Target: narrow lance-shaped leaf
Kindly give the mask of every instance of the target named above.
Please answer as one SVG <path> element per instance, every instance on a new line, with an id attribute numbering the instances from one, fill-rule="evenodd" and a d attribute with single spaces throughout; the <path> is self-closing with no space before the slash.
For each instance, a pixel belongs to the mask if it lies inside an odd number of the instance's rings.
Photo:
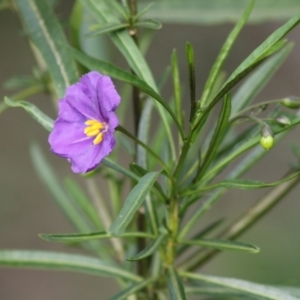
<path id="1" fill-rule="evenodd" d="M 136 255 L 130 258 L 127 258 L 128 261 L 134 261 L 143 259 L 151 255 L 157 251 L 160 246 L 165 239 L 166 237 L 166 233 L 161 233 L 159 236 L 151 241 L 146 248 L 141 251 Z"/>
<path id="2" fill-rule="evenodd" d="M 122 234 L 126 229 L 126 228 L 134 216 L 137 211 L 143 203 L 147 195 L 160 173 L 158 172 L 150 172 L 144 176 L 139 180 L 137 184 L 132 190 L 126 199 L 124 205 L 115 221 L 112 224 L 108 231 L 113 234 L 118 236 Z"/>
<path id="3" fill-rule="evenodd" d="M 146 14 L 146 17 L 157 18 L 164 23 L 178 24 L 207 25 L 213 25 L 227 23 L 231 23 L 235 24 L 239 20 L 241 15 L 249 1 L 245 0 L 238 1 L 230 0 L 216 0 L 212 1 L 202 0 L 187 0 L 183 1 L 179 0 L 152 0 L 153 4 Z M 300 4 L 298 0 L 278 0 L 272 1 L 272 5 L 267 1 L 257 1 L 254 9 L 249 19 L 250 24 L 256 23 L 280 21 L 284 21 L 295 15 L 295 12 L 300 11 Z M 149 0 L 139 0 L 142 9 L 148 5 Z"/>
<path id="4" fill-rule="evenodd" d="M 230 278 L 224 278 L 215 276 L 211 276 L 186 272 L 180 272 L 180 275 L 183 277 L 194 280 L 198 280 L 204 283 L 207 283 L 232 289 L 238 292 L 240 292 L 249 297 L 259 297 L 266 300 L 299 300 L 300 298 L 292 295 L 292 293 L 279 288 L 250 282 L 238 279 Z"/>
<path id="5" fill-rule="evenodd" d="M 190 97 L 190 122 L 193 120 L 195 112 L 196 106 L 196 87 L 195 70 L 195 66 L 194 51 L 192 45 L 189 43 L 187 43 L 186 46 L 186 53 L 188 66 L 189 76 Z"/>
<path id="6" fill-rule="evenodd" d="M 106 157 L 102 160 L 102 164 L 103 164 L 107 167 L 113 169 L 113 170 L 126 176 L 129 178 L 136 180 L 140 179 L 139 178 L 136 174 L 129 170 L 121 166 L 121 165 Z"/>
<path id="7" fill-rule="evenodd" d="M 88 233 L 70 234 L 40 234 L 39 236 L 43 239 L 47 241 L 56 242 L 73 243 L 82 242 L 87 240 L 111 238 L 115 236 L 105 231 L 101 232 L 92 232 Z M 122 234 L 118 237 L 137 237 L 154 238 L 154 236 L 145 232 L 126 232 Z"/>
<path id="8" fill-rule="evenodd" d="M 41 150 L 37 144 L 33 144 L 30 149 L 31 157 L 35 168 L 40 178 L 49 190 L 52 195 L 55 201 L 72 224 L 76 228 L 80 231 L 86 232 L 90 232 L 92 230 L 89 224 L 83 216 L 78 208 L 69 196 L 67 195 L 58 181 L 57 177 L 51 167 L 46 160 Z M 100 245 L 98 241 L 91 241 L 86 245 L 97 253 L 103 250 Z"/>
<path id="9" fill-rule="evenodd" d="M 63 96 L 67 87 L 78 80 L 78 76 L 74 61 L 68 53 L 68 49 L 63 46 L 67 44 L 67 40 L 59 23 L 46 0 L 16 0 L 16 3 L 21 14 L 29 34 L 36 47 L 37 47 L 46 63 L 55 87 L 56 92 L 59 97 Z"/>
<path id="10" fill-rule="evenodd" d="M 186 300 L 186 297 L 183 284 L 181 279 L 178 275 L 177 271 L 172 267 L 171 266 L 168 270 L 168 285 L 169 295 L 171 300 Z"/>
<path id="11" fill-rule="evenodd" d="M 171 59 L 172 72 L 173 86 L 174 92 L 175 112 L 176 115 L 181 124 L 183 123 L 182 120 L 182 116 L 181 97 L 181 86 L 179 72 L 178 63 L 177 52 L 174 48 Z"/>
<path id="12" fill-rule="evenodd" d="M 162 25 L 158 20 L 152 19 L 145 19 L 138 21 L 136 24 L 137 27 L 141 27 L 157 30 L 161 28 L 162 26 Z"/>
<path id="13" fill-rule="evenodd" d="M 206 105 L 212 91 L 215 83 L 223 65 L 226 60 L 231 49 L 234 43 L 242 29 L 246 23 L 250 15 L 254 5 L 255 1 L 251 1 L 250 4 L 242 16 L 233 29 L 230 33 L 221 49 L 219 54 L 211 70 L 208 78 L 206 82 L 200 102 L 201 107 Z"/>
<path id="14" fill-rule="evenodd" d="M 231 179 L 225 180 L 215 184 L 208 186 L 199 188 L 198 190 L 194 190 L 184 193 L 185 196 L 190 194 L 199 193 L 200 193 L 204 191 L 210 190 L 221 187 L 229 188 L 242 189 L 246 189 L 244 190 L 251 189 L 264 188 L 269 187 L 276 186 L 292 179 L 295 177 L 300 175 L 300 171 L 293 174 L 278 181 L 273 182 L 269 183 L 265 183 L 261 181 L 255 180 L 245 180 Z"/>
<path id="15" fill-rule="evenodd" d="M 147 279 L 140 282 L 141 283 L 134 284 L 130 286 L 116 295 L 109 299 L 110 300 L 127 300 L 129 296 L 143 289 L 149 285 L 157 279 L 155 278 L 149 278 Z"/>
<path id="16" fill-rule="evenodd" d="M 236 114 L 240 110 L 244 108 L 248 105 L 267 83 L 274 74 L 290 53 L 293 47 L 293 43 L 290 43 L 286 46 L 272 57 L 271 57 L 256 70 L 249 75 L 245 80 L 241 86 L 232 98 L 232 114 Z"/>
<path id="17" fill-rule="evenodd" d="M 87 217 L 94 225 L 98 230 L 102 230 L 104 229 L 103 225 L 95 208 L 90 201 L 90 200 L 75 181 L 71 178 L 67 178 L 64 183 L 66 183 L 64 185 L 67 191 L 75 202 L 80 207 Z"/>
<path id="18" fill-rule="evenodd" d="M 35 268 L 40 269 L 69 271 L 92 274 L 92 275 L 105 276 L 120 278 L 135 282 L 139 282 L 143 279 L 136 275 L 118 268 L 112 267 L 106 261 L 105 263 L 99 259 L 92 257 L 80 255 L 61 253 L 57 252 L 39 251 L 13 250 L 0 250 L 0 265 L 9 267 L 28 268 Z"/>
<path id="19" fill-rule="evenodd" d="M 7 97 L 5 97 L 4 100 L 7 105 L 13 107 L 20 107 L 24 109 L 41 125 L 48 131 L 52 131 L 54 121 L 41 111 L 34 105 L 28 102 L 24 101 L 13 101 Z"/>
<path id="20" fill-rule="evenodd" d="M 275 31 L 240 64 L 236 70 L 232 73 L 223 86 L 219 92 L 205 109 L 204 114 L 200 112 L 194 122 L 194 127 L 197 133 L 201 129 L 204 123 L 206 118 L 205 118 L 218 101 L 234 86 L 240 81 L 248 74 L 257 67 L 269 56 L 277 52 L 283 47 L 285 42 L 281 40 L 284 36 L 290 32 L 300 21 L 300 13 L 292 18 L 286 23 Z"/>
<path id="21" fill-rule="evenodd" d="M 217 124 L 208 149 L 204 158 L 203 162 L 200 167 L 195 179 L 196 183 L 206 171 L 209 166 L 213 160 L 221 142 L 223 140 L 227 127 L 231 111 L 231 97 L 228 93 L 226 97 L 225 97 L 221 112 L 219 116 Z"/>
<path id="22" fill-rule="evenodd" d="M 115 24 L 109 24 L 105 26 L 98 26 L 91 31 L 87 36 L 89 37 L 106 33 L 113 32 L 119 30 L 124 29 L 130 26 L 128 25 L 130 24 L 122 23 L 117 23 Z"/>
<path id="23" fill-rule="evenodd" d="M 258 247 L 248 244 L 233 241 L 227 240 L 207 239 L 194 239 L 192 240 L 179 240 L 178 243 L 183 244 L 198 246 L 204 247 L 221 250 L 229 250 L 245 252 L 252 253 L 257 253 L 261 250 Z"/>

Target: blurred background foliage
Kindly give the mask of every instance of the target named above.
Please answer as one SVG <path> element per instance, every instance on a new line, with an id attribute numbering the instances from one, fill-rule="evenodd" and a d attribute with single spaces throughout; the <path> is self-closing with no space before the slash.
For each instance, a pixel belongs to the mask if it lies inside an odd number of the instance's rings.
<path id="1" fill-rule="evenodd" d="M 61 232 L 72 232 L 71 227 L 38 178 L 30 160 L 28 145 L 33 140 L 39 140 L 46 152 L 49 147 L 47 143 L 47 132 L 37 124 L 22 110 L 7 110 L 0 117 L 0 139 L 1 143 L 0 158 L 1 167 L 0 180 L 0 248 L 43 249 L 64 250 L 64 245 L 44 242 L 38 238 L 38 233 Z M 156 1 L 139 1 L 141 9 L 150 3 L 154 3 L 145 16 L 160 20 L 164 25 L 159 31 L 155 31 L 146 56 L 155 78 L 159 78 L 170 63 L 170 57 L 173 47 L 178 50 L 179 62 L 183 83 L 183 90 L 188 91 L 187 70 L 184 51 L 186 40 L 194 46 L 196 62 L 197 90 L 199 95 L 215 58 L 227 35 L 249 2 L 244 0 L 174 0 L 158 0 Z M 237 253 L 223 253 L 205 267 L 205 272 L 228 277 L 236 277 L 268 284 L 300 286 L 300 273 L 299 266 L 296 262 L 300 247 L 299 231 L 300 225 L 299 211 L 300 207 L 299 198 L 300 187 L 297 187 L 287 198 L 240 239 L 258 245 L 263 250 L 257 256 Z M 49 300 L 57 297 L 61 299 L 105 299 L 114 293 L 115 287 L 111 281 L 90 276 L 67 273 L 6 269 L 0 268 L 0 299 L 11 300 L 19 299 L 30 300 L 38 299 Z M 300 11 L 300 3 L 296 0 L 265 0 L 257 2 L 249 24 L 242 32 L 235 45 L 224 68 L 229 73 L 258 45 L 284 21 Z M 13 2 L 6 0 L 1 0 L 0 5 L 3 9 L 0 13 L 0 82 L 4 82 L 16 75 L 31 75 L 34 61 L 18 17 L 9 10 L 3 8 Z M 293 95 L 300 95 L 299 75 L 300 71 L 300 27 L 289 34 L 289 39 L 295 42 L 295 46 L 290 56 L 256 100 L 261 101 Z M 299 143 L 300 130 L 296 129 L 264 158 L 261 162 L 247 174 L 246 178 L 258 178 L 267 182 L 277 180 L 296 159 L 289 150 L 291 141 Z M 224 199 L 203 220 L 209 222 L 228 215 L 242 212 L 260 196 L 269 192 L 265 189 L 254 191 L 229 191 Z M 125 65 L 118 52 L 105 37 L 87 38 L 83 27 L 81 41 L 86 49 L 98 48 L 93 56 L 109 58 L 118 65 Z M 55 10 L 67 32 L 73 0 L 55 1 Z M 31 100 L 54 119 L 56 112 L 48 96 L 35 96 Z M 71 176 L 68 163 L 48 153 L 47 157 L 61 176 Z M 1 84 L 0 99 L 13 92 L 6 89 Z M 167 94 L 171 86 L 167 84 L 163 91 Z M 132 126 L 128 116 L 126 126 Z"/>

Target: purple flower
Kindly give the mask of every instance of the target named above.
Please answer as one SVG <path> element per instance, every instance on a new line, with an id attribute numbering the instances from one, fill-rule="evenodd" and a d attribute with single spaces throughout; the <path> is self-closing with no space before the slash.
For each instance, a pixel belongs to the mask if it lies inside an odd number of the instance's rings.
<path id="1" fill-rule="evenodd" d="M 78 173 L 85 173 L 96 168 L 104 157 L 110 154 L 115 145 L 114 131 L 118 124 L 118 119 L 114 112 L 120 101 L 120 97 L 116 90 L 110 78 L 93 71 L 81 77 L 80 81 L 68 87 L 65 97 L 59 101 L 59 114 L 54 124 L 54 128 L 49 137 L 49 142 L 54 153 L 65 158 L 71 162 L 73 172 Z"/>

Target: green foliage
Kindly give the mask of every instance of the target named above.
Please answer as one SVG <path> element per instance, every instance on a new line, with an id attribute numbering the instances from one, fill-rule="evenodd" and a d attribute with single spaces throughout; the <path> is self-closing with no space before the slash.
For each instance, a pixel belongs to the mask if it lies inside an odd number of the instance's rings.
<path id="1" fill-rule="evenodd" d="M 67 178 L 63 185 L 37 143 L 30 147 L 31 158 L 39 178 L 50 192 L 54 200 L 75 228 L 77 233 L 63 234 L 40 234 L 41 238 L 49 242 L 59 242 L 71 246 L 79 246 L 97 254 L 101 259 L 82 255 L 37 251 L 0 250 L 0 265 L 74 271 L 112 277 L 120 284 L 121 291 L 110 299 L 188 299 L 187 294 L 207 295 L 214 299 L 246 299 L 293 300 L 300 299 L 295 291 L 252 283 L 237 279 L 224 278 L 191 273 L 220 251 L 238 251 L 242 253 L 257 253 L 261 250 L 256 246 L 234 240 L 260 218 L 295 186 L 300 174 L 299 169 L 290 171 L 279 180 L 270 183 L 242 178 L 267 152 L 258 143 L 264 136 L 264 127 L 275 144 L 300 123 L 299 113 L 286 113 L 287 108 L 297 108 L 300 99 L 288 97 L 251 104 L 290 53 L 293 45 L 284 38 L 300 21 L 300 14 L 296 15 L 267 38 L 225 79 L 223 67 L 232 48 L 246 22 L 260 20 L 268 1 L 248 1 L 216 0 L 156 1 L 151 5 L 143 0 L 139 2 L 140 10 L 135 6 L 136 2 L 118 1 L 78 0 L 74 4 L 70 20 L 70 44 L 66 38 L 59 20 L 53 11 L 53 5 L 45 0 L 15 0 L 16 6 L 26 28 L 27 37 L 35 44 L 34 52 L 38 66 L 34 74 L 39 76 L 15 78 L 9 85 L 24 90 L 0 103 L 0 112 L 9 107 L 22 107 L 47 131 L 53 130 L 54 122 L 26 98 L 43 91 L 49 93 L 54 100 L 62 97 L 67 87 L 78 80 L 77 67 L 81 75 L 88 70 L 96 70 L 117 80 L 124 88 L 124 106 L 120 112 L 119 125 L 116 129 L 118 145 L 110 157 L 104 159 L 99 167 L 81 178 L 85 186 L 81 187 L 75 179 Z M 163 72 L 161 84 L 157 84 L 138 43 L 149 31 L 161 28 L 161 22 L 186 22 L 188 16 L 191 23 L 217 23 L 232 17 L 238 21 L 227 37 L 208 76 L 199 101 L 196 94 L 197 88 L 195 53 L 191 43 L 185 45 L 190 97 L 190 114 L 183 112 L 184 98 L 182 84 L 177 52 L 173 50 L 169 68 Z M 202 218 L 221 198 L 228 189 L 255 189 L 275 186 L 275 193 L 262 198 L 230 225 L 224 228 L 223 219 L 209 222 L 208 226 L 201 224 Z M 91 39 L 98 35 L 108 35 L 129 65 L 122 68 L 109 61 L 90 56 L 82 43 L 82 30 L 88 20 L 94 22 L 86 37 Z M 293 0 L 272 2 L 270 11 L 275 18 L 284 18 L 300 5 Z M 134 135 L 126 126 L 130 107 L 128 86 L 132 89 L 133 104 L 141 107 L 134 111 Z M 173 90 L 169 102 L 161 91 L 171 71 Z M 100 175 L 106 180 L 108 193 L 102 192 L 97 186 Z M 252 123 L 244 129 L 235 130 L 238 125 L 247 121 Z M 271 113 L 260 115 L 267 105 L 271 108 Z M 299 159 L 299 148 L 293 145 L 294 152 Z M 128 157 L 120 163 L 124 149 Z M 0 8 L 9 6 L 6 1 L 1 1 Z M 200 251 L 189 251 L 195 247 L 201 247 Z M 154 106 L 159 114 L 152 114 Z M 287 10 L 282 12 L 283 2 Z M 129 195 L 122 201 L 125 192 Z M 277 122 L 280 117 L 284 122 Z"/>
<path id="2" fill-rule="evenodd" d="M 152 186 L 156 180 L 160 173 L 161 172 L 150 172 L 143 176 L 138 182 L 138 183 L 132 190 L 126 199 L 123 207 L 121 211 L 109 229 L 109 232 L 117 236 L 123 233 L 137 211 L 141 206 Z"/>
<path id="3" fill-rule="evenodd" d="M 0 250 L 0 265 L 5 266 L 14 267 L 33 268 L 51 270 L 61 270 L 72 271 L 101 276 L 105 276 L 117 278 L 122 278 L 134 282 L 140 282 L 141 278 L 140 277 L 113 266 L 111 266 L 106 262 L 104 262 L 97 258 L 80 255 L 61 253 L 57 252 L 39 251 L 4 250 Z"/>
<path id="4" fill-rule="evenodd" d="M 64 33 L 58 21 L 46 0 L 16 0 L 16 3 L 21 14 L 31 39 L 42 56 L 41 65 L 46 64 L 46 67 L 49 71 L 54 84 L 54 88 L 59 98 L 63 96 L 67 87 L 71 84 L 77 81 L 78 77 L 74 62 L 70 56 L 66 47 L 67 43 Z"/>
<path id="5" fill-rule="evenodd" d="M 249 0 L 241 0 L 237 1 L 233 0 L 212 0 L 208 1 L 204 0 L 186 0 L 183 2 L 179 0 L 166 0 L 162 1 L 156 0 L 152 0 L 153 4 L 145 16 L 150 17 L 156 17 L 164 23 L 195 24 L 204 25 L 212 25 L 227 22 L 237 22 L 239 19 L 245 7 L 249 4 Z M 294 15 L 298 11 L 300 10 L 300 3 L 296 0 L 278 0 L 274 1 L 257 1 L 255 8 L 251 16 L 249 21 L 253 23 L 257 23 L 265 21 L 286 20 Z M 143 7 L 149 4 L 147 0 L 142 0 L 138 3 Z"/>

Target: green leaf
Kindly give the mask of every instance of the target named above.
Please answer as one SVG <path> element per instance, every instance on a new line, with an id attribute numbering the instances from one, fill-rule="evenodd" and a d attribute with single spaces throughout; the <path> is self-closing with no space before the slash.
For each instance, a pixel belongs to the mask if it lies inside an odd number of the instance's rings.
<path id="1" fill-rule="evenodd" d="M 246 6 L 249 4 L 249 0 L 209 0 L 187 0 L 183 1 L 179 0 L 166 0 L 162 1 L 158 0 L 152 0 L 153 4 L 145 16 L 152 18 L 153 17 L 158 19 L 164 23 L 194 24 L 207 25 L 213 25 L 231 22 L 232 23 L 236 23 L 239 19 Z M 300 11 L 300 4 L 298 0 L 277 0 L 275 1 L 257 1 L 255 8 L 249 20 L 250 23 L 257 23 L 275 21 L 283 21 L 295 15 L 295 12 Z M 139 0 L 139 5 L 143 8 L 148 4 L 148 0 Z"/>
<path id="2" fill-rule="evenodd" d="M 141 27 L 151 29 L 157 30 L 161 28 L 162 26 L 162 24 L 158 21 L 154 19 L 144 19 L 139 21 L 134 25 L 137 27 Z"/>
<path id="3" fill-rule="evenodd" d="M 257 253 L 261 250 L 258 247 L 248 244 L 233 241 L 229 240 L 206 239 L 205 239 L 201 238 L 203 239 L 183 240 L 178 240 L 178 243 L 183 244 L 198 246 L 216 249 L 221 250 L 229 250 L 245 252 L 252 253 Z"/>
<path id="4" fill-rule="evenodd" d="M 176 116 L 180 123 L 181 124 L 183 123 L 182 116 L 182 109 L 181 104 L 182 106 L 181 93 L 181 87 L 179 71 L 177 53 L 178 52 L 174 49 L 172 53 L 171 61 L 172 71 L 173 87 L 174 91 L 175 111 Z"/>
<path id="5" fill-rule="evenodd" d="M 150 172 L 144 176 L 139 180 L 137 184 L 132 190 L 126 199 L 123 207 L 121 211 L 118 216 L 109 229 L 109 232 L 117 236 L 121 235 L 125 230 L 137 211 L 140 207 L 144 201 L 147 195 L 160 173 L 161 172 Z"/>
<path id="6" fill-rule="evenodd" d="M 99 239 L 103 239 L 115 237 L 115 236 L 110 233 L 109 233 L 105 231 L 101 232 L 81 233 L 80 234 L 74 233 L 76 234 L 40 234 L 39 236 L 43 239 L 47 241 L 54 242 L 75 243 L 81 242 L 89 240 Z M 153 239 L 155 237 L 153 235 L 143 232 L 126 232 L 122 234 L 118 237 L 129 237 L 131 238 L 136 237 L 140 237 L 149 238 Z"/>
<path id="7" fill-rule="evenodd" d="M 292 18 L 286 23 L 274 32 L 241 63 L 238 67 L 230 76 L 224 84 L 222 88 L 210 103 L 204 110 L 204 114 L 200 112 L 195 120 L 194 125 L 196 132 L 199 132 L 203 125 L 205 121 L 207 116 L 211 110 L 216 104 L 225 94 L 248 74 L 257 67 L 269 56 L 280 50 L 284 46 L 285 41 L 280 40 L 293 29 L 300 21 L 300 13 Z"/>
<path id="8" fill-rule="evenodd" d="M 24 101 L 13 101 L 7 97 L 5 97 L 4 100 L 6 104 L 7 105 L 11 107 L 20 107 L 24 109 L 41 125 L 48 131 L 52 131 L 54 121 L 41 111 L 34 105 L 28 102 Z"/>
<path id="9" fill-rule="evenodd" d="M 186 300 L 186 297 L 183 284 L 181 279 L 178 275 L 177 271 L 173 268 L 172 267 L 168 268 L 168 285 L 169 295 L 171 300 Z"/>
<path id="10" fill-rule="evenodd" d="M 196 89 L 195 80 L 196 82 L 195 75 L 195 66 L 194 51 L 192 46 L 190 43 L 186 43 L 186 54 L 188 65 L 189 80 L 190 94 L 190 121 L 193 120 L 196 108 Z"/>
<path id="11" fill-rule="evenodd" d="M 141 177 L 148 173 L 149 171 L 146 170 L 140 166 L 134 163 L 131 163 L 130 165 L 130 169 L 140 177 Z M 167 200 L 166 196 L 163 191 L 162 188 L 158 182 L 155 182 L 154 185 L 155 190 L 157 191 L 157 195 L 162 201 L 166 201 Z"/>
<path id="12" fill-rule="evenodd" d="M 136 76 L 117 67 L 110 63 L 93 58 L 73 48 L 69 47 L 70 53 L 82 64 L 88 68 L 92 70 L 97 70 L 103 74 L 108 75 L 113 78 L 117 79 L 130 84 L 136 87 L 142 91 L 149 95 L 163 106 L 168 113 L 170 114 L 178 128 L 182 136 L 184 136 L 183 130 L 176 117 L 172 110 L 166 101 L 153 89 L 144 81 L 140 79 Z"/>
<path id="13" fill-rule="evenodd" d="M 38 175 L 41 180 L 46 186 L 52 195 L 55 201 L 72 224 L 76 228 L 80 231 L 85 232 L 90 232 L 92 229 L 83 217 L 78 208 L 73 202 L 63 189 L 60 184 L 58 178 L 52 169 L 50 165 L 46 160 L 40 148 L 37 144 L 32 144 L 30 148 L 30 153 L 33 164 Z M 97 241 L 93 241 L 88 243 L 89 248 L 90 248 L 97 253 L 101 250 L 101 245 Z"/>
<path id="14" fill-rule="evenodd" d="M 126 258 L 126 260 L 130 261 L 134 261 L 143 259 L 155 253 L 159 248 L 161 244 L 162 244 L 166 237 L 166 233 L 162 233 L 154 239 L 149 243 L 147 247 L 134 256 L 130 258 Z"/>
<path id="15" fill-rule="evenodd" d="M 132 285 L 127 288 L 111 298 L 108 300 L 127 300 L 129 296 L 143 289 L 149 285 L 157 279 L 155 278 L 151 278 L 144 280 L 139 283 L 135 284 Z"/>
<path id="16" fill-rule="evenodd" d="M 123 270 L 123 269 L 110 266 L 107 262 L 103 262 L 99 259 L 92 257 L 80 255 L 61 253 L 57 252 L 39 251 L 13 250 L 0 250 L 0 265 L 9 267 L 46 269 L 47 270 L 57 270 L 78 272 L 101 276 L 105 276 L 117 278 L 122 278 L 130 281 L 137 282 L 141 282 L 141 277 Z"/>
<path id="17" fill-rule="evenodd" d="M 231 75 L 227 80 L 224 85 L 224 87 L 237 78 L 247 69 L 253 65 L 253 66 L 258 62 L 263 59 L 276 44 L 295 27 L 299 24 L 300 20 L 300 14 L 297 14 L 282 26 L 280 27 L 274 32 L 259 46 L 245 59 Z"/>
<path id="18" fill-rule="evenodd" d="M 124 32 L 117 32 L 113 33 L 110 37 L 117 47 L 125 57 L 129 65 L 134 71 L 137 75 L 145 81 L 153 88 L 156 86 L 150 70 L 144 58 L 135 43 L 131 37 L 128 32 L 122 31 Z M 105 1 L 91 0 L 81 0 L 82 5 L 87 8 L 97 22 L 101 24 L 101 23 L 112 24 L 118 23 L 118 19 L 115 14 L 115 9 L 110 9 Z"/>
<path id="19" fill-rule="evenodd" d="M 103 159 L 101 163 L 107 167 L 108 167 L 116 171 L 117 172 L 122 174 L 128 177 L 129 178 L 136 180 L 136 181 L 139 180 L 139 176 L 136 175 L 136 174 L 129 170 L 121 166 L 121 165 L 106 157 L 106 158 Z"/>
<path id="20" fill-rule="evenodd" d="M 185 196 L 188 195 L 196 193 L 200 193 L 204 191 L 210 190 L 221 187 L 229 188 L 242 189 L 246 189 L 244 190 L 251 189 L 264 188 L 269 187 L 276 186 L 292 179 L 295 177 L 300 175 L 300 171 L 297 172 L 280 180 L 273 182 L 269 183 L 265 183 L 261 181 L 255 180 L 248 180 L 230 179 L 224 180 L 218 183 L 208 186 L 202 187 L 197 190 L 194 190 L 184 193 Z"/>
<path id="21" fill-rule="evenodd" d="M 40 52 L 45 62 L 53 80 L 55 90 L 60 98 L 64 95 L 67 87 L 78 80 L 78 76 L 75 64 L 68 52 L 68 49 L 63 45 L 67 45 L 67 41 L 62 29 L 58 21 L 46 0 L 16 0 L 16 3 L 21 14 L 31 39 Z"/>
<path id="22" fill-rule="evenodd" d="M 293 47 L 293 43 L 289 43 L 289 44 L 272 57 L 271 57 L 265 62 L 256 70 L 249 75 L 249 76 L 234 95 L 232 99 L 232 114 L 236 114 L 240 110 L 244 108 L 248 105 L 267 83 L 274 74 L 290 53 Z"/>
<path id="23" fill-rule="evenodd" d="M 117 23 L 115 24 L 108 24 L 104 26 L 99 26 L 101 25 L 94 26 L 91 32 L 86 35 L 92 37 L 93 36 L 102 34 L 117 31 L 129 27 L 129 24 L 125 23 Z"/>
<path id="24" fill-rule="evenodd" d="M 199 274 L 184 272 L 179 272 L 180 276 L 190 279 L 194 280 L 198 280 L 202 282 L 212 284 L 223 287 L 229 288 L 235 291 L 243 293 L 245 296 L 262 297 L 258 299 L 273 300 L 299 300 L 300 298 L 294 296 L 290 293 L 282 289 L 266 285 L 259 284 L 246 281 L 238 279 L 230 278 L 224 278 L 215 276 L 211 276 Z"/>
<path id="25" fill-rule="evenodd" d="M 212 137 L 207 151 L 202 164 L 201 165 L 195 179 L 196 183 L 206 171 L 210 165 L 214 158 L 224 137 L 226 130 L 228 126 L 228 121 L 230 116 L 231 110 L 231 97 L 228 93 L 225 97 L 223 104 L 222 109 L 219 115 L 218 121 Z"/>
<path id="26" fill-rule="evenodd" d="M 219 54 L 211 70 L 208 78 L 206 82 L 200 102 L 200 106 L 205 106 L 207 103 L 217 79 L 222 67 L 225 62 L 232 47 L 242 29 L 246 23 L 250 15 L 254 5 L 255 1 L 251 1 L 249 5 L 240 19 L 233 29 L 230 33 L 221 49 Z"/>
<path id="27" fill-rule="evenodd" d="M 84 212 L 88 219 L 99 229 L 103 229 L 103 226 L 96 211 L 94 206 L 93 206 L 88 198 L 80 188 L 78 184 L 72 179 L 68 177 L 65 181 L 65 186 L 67 191 L 77 204 Z"/>

